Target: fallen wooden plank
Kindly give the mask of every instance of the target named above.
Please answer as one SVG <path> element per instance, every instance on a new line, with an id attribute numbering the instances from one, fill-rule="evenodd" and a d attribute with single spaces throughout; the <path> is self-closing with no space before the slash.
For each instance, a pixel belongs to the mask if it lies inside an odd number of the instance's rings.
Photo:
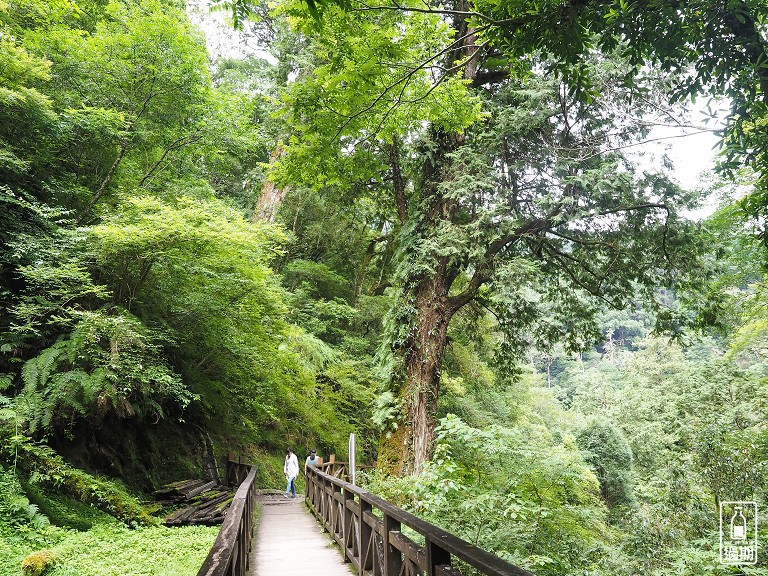
<path id="1" fill-rule="evenodd" d="M 224 493 L 219 495 L 219 496 L 208 501 L 203 504 L 198 505 L 198 510 L 207 510 L 212 509 L 218 506 L 218 505 L 227 501 L 231 501 L 234 497 L 234 493 Z"/>
<path id="2" fill-rule="evenodd" d="M 159 497 L 169 497 L 172 499 L 184 498 L 185 493 L 198 487 L 206 483 L 206 480 L 194 479 L 188 479 L 164 486 L 157 490 L 154 494 Z"/>
<path id="3" fill-rule="evenodd" d="M 188 483 L 198 481 L 197 479 L 186 479 L 164 485 L 159 488 L 158 491 L 163 491 L 175 489 L 183 486 Z"/>
<path id="4" fill-rule="evenodd" d="M 190 504 L 199 505 L 204 505 L 224 495 L 231 494 L 231 490 L 218 486 L 214 488 L 190 499 Z"/>
<path id="5" fill-rule="evenodd" d="M 173 525 L 182 525 L 193 515 L 196 510 L 194 507 L 188 507 L 177 511 L 165 519 L 165 524 L 170 526 Z"/>
<path id="6" fill-rule="evenodd" d="M 189 499 L 213 488 L 217 485 L 217 482 L 214 480 L 205 483 L 191 490 L 184 492 L 185 498 Z"/>

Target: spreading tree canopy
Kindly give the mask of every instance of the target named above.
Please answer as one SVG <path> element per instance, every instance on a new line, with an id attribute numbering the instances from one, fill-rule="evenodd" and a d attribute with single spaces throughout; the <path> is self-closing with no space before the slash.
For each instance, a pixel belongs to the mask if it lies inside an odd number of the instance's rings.
<path id="1" fill-rule="evenodd" d="M 621 307 L 640 290 L 652 304 L 656 286 L 685 286 L 696 267 L 690 225 L 679 215 L 693 200 L 663 175 L 640 171 L 621 151 L 647 134 L 647 117 L 665 106 L 664 74 L 639 74 L 630 58 L 616 51 L 608 56 L 592 55 L 580 62 L 581 75 L 592 83 L 591 91 L 573 90 L 565 75 L 545 73 L 559 63 L 534 52 L 516 57 L 482 38 L 469 8 L 446 11 L 329 7 L 316 19 L 300 4 L 283 3 L 278 9 L 307 41 L 309 54 L 283 94 L 283 109 L 290 133 L 272 176 L 281 184 L 314 188 L 342 203 L 373 202 L 380 205 L 377 243 L 394 245 L 397 252 L 388 338 L 381 353 L 391 387 L 394 411 L 401 410 L 395 429 L 386 431 L 379 461 L 395 470 L 418 469 L 431 453 L 443 358 L 451 319 L 466 306 L 481 307 L 492 313 L 504 334 L 503 357 L 509 359 L 533 341 L 542 346 L 561 339 L 576 350 L 595 335 L 594 312 L 602 305 Z M 670 310 L 659 307 L 658 318 L 668 328 L 678 322 Z"/>
<path id="2" fill-rule="evenodd" d="M 474 85 L 513 76 L 521 63 L 535 53 L 548 56 L 547 70 L 563 74 L 571 90 L 588 98 L 599 92 L 599 86 L 589 72 L 587 55 L 597 52 L 608 54 L 618 50 L 631 65 L 624 80 L 631 85 L 648 65 L 676 74 L 669 97 L 672 102 L 705 94 L 726 98 L 733 105 L 722 140 L 725 152 L 721 166 L 726 172 L 747 164 L 759 175 L 754 191 L 742 202 L 742 208 L 763 223 L 761 237 L 767 242 L 764 220 L 768 212 L 768 158 L 766 154 L 768 103 L 768 40 L 766 36 L 768 5 L 760 0 L 634 0 L 510 1 L 462 0 L 446 3 L 384 1 L 377 3 L 349 0 L 304 0 L 308 10 L 317 20 L 338 8 L 379 18 L 392 11 L 408 14 L 432 14 L 455 23 L 458 33 L 454 44 L 440 50 L 454 50 L 461 45 L 472 46 L 472 51 L 461 58 L 449 58 L 440 72 L 440 78 L 449 77 L 463 66 L 480 68 L 472 75 Z M 217 0 L 216 4 L 231 9 L 237 27 L 246 19 L 263 13 L 259 3 L 252 0 Z M 432 66 L 434 58 L 409 61 L 417 66 Z M 431 56 L 439 58 L 439 50 Z"/>

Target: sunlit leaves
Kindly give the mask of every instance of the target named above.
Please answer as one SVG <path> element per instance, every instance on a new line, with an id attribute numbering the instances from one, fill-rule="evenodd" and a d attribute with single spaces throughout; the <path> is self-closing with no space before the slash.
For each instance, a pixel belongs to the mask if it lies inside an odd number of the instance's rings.
<path id="1" fill-rule="evenodd" d="M 443 73 L 444 63 L 440 54 L 453 40 L 450 27 L 434 15 L 393 13 L 370 16 L 363 12 L 351 14 L 332 7 L 323 13 L 322 24 L 307 18 L 301 7 L 286 3 L 280 8 L 303 33 L 312 35 L 313 64 L 311 69 L 302 72 L 296 82 L 289 86 L 283 98 L 286 120 L 298 135 L 287 143 L 288 153 L 280 171 L 281 179 L 304 182 L 306 165 L 314 166 L 313 177 L 305 183 L 317 187 L 337 182 L 348 186 L 344 181 L 357 172 L 356 180 L 365 178 L 366 156 L 378 141 L 390 142 L 393 136 L 402 136 L 429 124 L 447 131 L 461 131 L 480 117 L 479 102 L 468 91 L 460 75 Z"/>

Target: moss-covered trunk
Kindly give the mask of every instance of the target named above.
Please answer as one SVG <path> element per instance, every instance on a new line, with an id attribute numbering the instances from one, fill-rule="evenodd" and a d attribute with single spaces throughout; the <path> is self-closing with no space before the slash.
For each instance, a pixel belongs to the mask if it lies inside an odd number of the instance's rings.
<path id="1" fill-rule="evenodd" d="M 415 309 L 413 324 L 408 337 L 402 348 L 405 381 L 400 388 L 400 397 L 403 407 L 403 421 L 399 423 L 397 431 L 381 441 L 380 448 L 380 467 L 399 475 L 418 472 L 431 456 L 439 394 L 440 372 L 447 342 L 447 331 L 453 311 L 449 303 L 448 293 L 450 282 L 450 277 L 445 267 L 441 266 L 437 274 L 415 285 L 409 298 Z"/>

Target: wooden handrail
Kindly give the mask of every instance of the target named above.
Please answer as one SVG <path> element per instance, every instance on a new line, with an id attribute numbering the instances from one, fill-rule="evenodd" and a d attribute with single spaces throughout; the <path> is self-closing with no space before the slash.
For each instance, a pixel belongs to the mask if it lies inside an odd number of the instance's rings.
<path id="1" fill-rule="evenodd" d="M 321 463 L 316 467 L 324 472 L 342 480 L 349 481 L 349 471 L 348 462 L 331 460 L 331 461 Z M 356 465 L 356 469 L 359 471 L 375 468 L 372 465 Z"/>
<path id="2" fill-rule="evenodd" d="M 227 479 L 230 484 L 239 486 L 216 539 L 207 557 L 198 573 L 198 576 L 245 576 L 249 568 L 249 556 L 251 545 L 253 526 L 254 493 L 256 469 L 248 465 L 228 460 L 227 465 Z"/>
<path id="3" fill-rule="evenodd" d="M 530 572 L 509 563 L 421 519 L 358 487 L 314 467 L 308 467 L 306 477 L 306 504 L 342 549 L 345 561 L 352 563 L 360 576 L 372 575 L 397 576 L 402 573 L 430 576 L 461 576 L 461 572 L 452 565 L 452 558 L 457 558 L 476 569 L 479 573 L 489 576 L 533 576 Z M 403 524 L 425 537 L 423 546 L 401 533 Z"/>

